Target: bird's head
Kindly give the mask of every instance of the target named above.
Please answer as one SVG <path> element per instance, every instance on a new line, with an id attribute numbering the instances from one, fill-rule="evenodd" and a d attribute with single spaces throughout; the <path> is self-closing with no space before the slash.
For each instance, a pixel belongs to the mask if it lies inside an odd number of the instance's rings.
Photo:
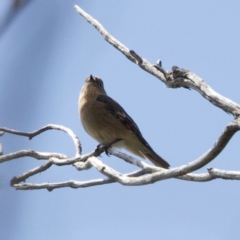
<path id="1" fill-rule="evenodd" d="M 86 78 L 84 85 L 81 91 L 84 95 L 91 94 L 106 94 L 106 90 L 105 92 L 103 81 L 99 78 L 91 75 L 90 76 Z"/>

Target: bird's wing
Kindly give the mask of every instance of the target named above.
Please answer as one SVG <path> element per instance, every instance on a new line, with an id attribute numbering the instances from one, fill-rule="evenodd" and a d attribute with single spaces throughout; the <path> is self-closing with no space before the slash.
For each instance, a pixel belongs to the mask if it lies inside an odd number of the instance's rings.
<path id="1" fill-rule="evenodd" d="M 125 110 L 114 100 L 108 96 L 106 95 L 99 95 L 96 100 L 103 103 L 106 110 L 110 113 L 125 125 L 128 129 L 132 131 L 132 132 L 140 137 L 142 137 L 142 135 L 138 127 L 131 117 L 127 114 Z"/>
<path id="2" fill-rule="evenodd" d="M 138 140 L 144 144 L 150 151 L 151 152 L 141 152 L 138 148 L 139 153 L 142 153 L 140 155 L 135 152 L 130 149 L 127 149 L 131 152 L 139 156 L 142 155 L 143 158 L 147 158 L 155 164 L 155 165 L 160 166 L 165 168 L 169 168 L 169 164 L 164 160 L 156 153 L 154 151 L 148 143 L 143 137 L 138 127 L 134 121 L 119 104 L 111 98 L 106 95 L 100 95 L 95 99 L 98 101 L 104 104 L 105 109 L 122 123 L 128 129 L 134 134 L 137 136 Z"/>

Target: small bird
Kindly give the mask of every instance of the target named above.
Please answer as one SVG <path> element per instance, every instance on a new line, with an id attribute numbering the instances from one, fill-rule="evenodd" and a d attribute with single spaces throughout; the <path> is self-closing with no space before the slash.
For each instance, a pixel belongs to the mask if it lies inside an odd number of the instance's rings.
<path id="1" fill-rule="evenodd" d="M 82 124 L 87 133 L 98 142 L 103 145 L 107 145 L 111 143 L 113 148 L 122 148 L 144 159 L 148 159 L 155 165 L 164 168 L 169 168 L 169 164 L 155 152 L 143 137 L 138 127 L 131 117 L 126 112 L 117 102 L 108 96 L 104 88 L 103 81 L 99 78 L 91 75 L 86 78 L 85 82 L 81 90 L 79 98 L 79 111 Z"/>

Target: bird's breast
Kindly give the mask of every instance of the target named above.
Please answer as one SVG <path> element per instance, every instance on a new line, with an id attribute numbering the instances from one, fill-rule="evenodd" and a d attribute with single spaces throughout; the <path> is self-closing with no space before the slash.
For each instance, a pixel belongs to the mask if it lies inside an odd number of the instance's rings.
<path id="1" fill-rule="evenodd" d="M 103 103 L 94 101 L 87 101 L 82 99 L 81 103 L 80 112 L 80 116 L 82 124 L 87 133 L 97 141 L 102 144 L 107 144 L 119 138 L 123 139 L 123 140 L 116 143 L 113 147 L 124 147 L 125 143 L 124 144 L 124 138 L 128 133 L 125 132 L 129 130 L 127 130 L 123 123 L 118 120 L 112 113 L 106 110 Z"/>

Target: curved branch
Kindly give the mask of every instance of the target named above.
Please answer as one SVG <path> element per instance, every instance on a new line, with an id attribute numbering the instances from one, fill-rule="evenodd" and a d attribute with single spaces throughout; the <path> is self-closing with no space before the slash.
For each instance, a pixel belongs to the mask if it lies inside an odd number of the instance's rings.
<path id="1" fill-rule="evenodd" d="M 59 154 L 44 153 L 36 152 L 29 150 L 25 150 L 3 156 L 0 157 L 1 162 L 20 157 L 27 156 L 31 156 L 38 159 L 50 159 L 46 163 L 23 174 L 12 179 L 11 185 L 19 189 L 36 189 L 43 188 L 52 189 L 52 185 L 50 183 L 37 185 L 33 184 L 18 184 L 31 176 L 32 176 L 49 168 L 54 164 L 60 166 L 73 164 L 79 170 L 86 170 L 94 166 L 98 171 L 107 176 L 110 180 L 106 181 L 112 182 L 116 181 L 124 185 L 143 185 L 152 183 L 169 178 L 177 178 L 190 181 L 200 181 L 200 182 L 213 180 L 218 177 L 223 177 L 217 172 L 209 171 L 209 173 L 201 174 L 186 174 L 200 168 L 208 163 L 218 155 L 222 151 L 236 131 L 240 130 L 239 120 L 237 118 L 227 126 L 214 146 L 202 156 L 195 161 L 179 167 L 167 170 L 149 165 L 145 163 L 118 151 L 112 148 L 108 149 L 109 153 L 118 157 L 142 169 L 143 170 L 138 171 L 138 175 L 129 175 L 121 174 L 100 161 L 95 157 L 100 155 L 104 150 L 98 147 L 96 150 L 88 154 L 72 158 L 63 158 L 67 156 Z M 89 182 L 79 183 L 78 187 L 98 185 L 105 183 L 105 180 L 99 182 L 94 180 Z M 54 183 L 55 188 L 70 186 L 71 187 L 75 187 L 75 182 L 66 182 L 62 183 Z M 223 178 L 238 179 L 233 177 L 238 175 L 238 171 L 234 175 L 225 170 Z M 41 128 L 40 130 L 34 132 L 34 136 L 38 134 L 45 128 Z M 26 133 L 18 132 L 16 133 L 26 136 Z M 8 130 L 9 132 L 17 132 L 13 130 Z M 62 125 L 57 128 L 63 129 Z M 145 174 L 150 174 L 146 176 Z"/>
<path id="2" fill-rule="evenodd" d="M 12 179 L 12 185 L 18 190 L 27 190 L 46 189 L 51 192 L 53 189 L 66 187 L 77 188 L 83 188 L 95 186 L 112 183 L 121 181 L 115 181 L 121 178 L 128 177 L 128 178 L 141 176 L 147 173 L 144 169 L 142 170 L 131 173 L 124 175 L 118 173 L 97 159 L 92 157 L 91 161 L 93 165 L 97 166 L 100 171 L 105 168 L 109 168 L 108 171 L 112 171 L 108 179 L 96 179 L 88 181 L 82 182 L 70 180 L 65 182 L 55 183 L 51 183 L 33 184 L 29 183 L 19 184 L 13 183 Z M 240 180 L 240 172 L 234 171 L 225 171 L 217 169 L 208 169 L 209 173 L 197 174 L 186 174 L 188 175 L 178 177 L 179 179 L 191 181 L 205 182 L 210 181 L 214 179 L 219 178 L 235 180 Z M 45 167 L 47 168 L 50 165 L 47 163 Z M 117 173 L 117 175 L 112 175 L 113 172 Z M 127 185 L 132 185 L 130 184 L 124 184 Z M 140 183 L 139 185 L 141 185 L 141 181 Z"/>
<path id="3" fill-rule="evenodd" d="M 119 158 L 124 160 L 129 163 L 139 167 L 143 169 L 145 172 L 146 173 L 151 173 L 158 172 L 159 170 L 159 168 L 155 166 L 146 164 L 145 162 L 136 160 L 136 159 L 123 153 L 111 148 L 111 149 L 108 150 L 109 153 Z M 188 173 L 188 174 L 181 176 L 175 177 L 178 179 L 188 181 L 201 182 L 205 182 L 210 181 L 216 179 L 216 177 L 215 177 L 209 173 L 196 174 L 192 173 Z"/>
<path id="4" fill-rule="evenodd" d="M 111 35 L 109 33 L 98 21 L 84 11 L 79 6 L 75 5 L 75 8 L 77 12 L 81 15 L 91 24 L 97 29 L 107 42 L 108 42 L 112 45 L 128 58 L 130 60 L 146 71 L 155 76 L 165 83 L 166 83 L 166 79 L 163 73 L 162 72 L 157 70 L 157 68 L 153 67 L 153 65 L 145 59 L 141 57 L 132 50 L 130 50 L 124 45 L 116 39 Z"/>
<path id="5" fill-rule="evenodd" d="M 0 132 L 5 132 L 16 135 L 28 137 L 30 140 L 34 137 L 48 130 L 60 130 L 68 134 L 72 139 L 74 143 L 76 151 L 76 157 L 80 156 L 82 151 L 81 144 L 78 137 L 76 136 L 72 130 L 66 127 L 59 125 L 53 124 L 49 124 L 33 132 L 28 133 L 6 128 L 0 128 Z"/>
<path id="6" fill-rule="evenodd" d="M 95 154 L 95 152 L 85 155 L 81 157 L 70 158 L 64 159 L 60 159 L 53 157 L 49 158 L 49 159 L 47 162 L 40 166 L 26 172 L 18 176 L 14 177 L 11 181 L 11 186 L 17 187 L 15 186 L 18 184 L 24 181 L 28 178 L 39 173 L 44 171 L 52 166 L 53 164 L 59 166 L 70 165 L 80 161 L 86 161 L 87 159 Z"/>
<path id="7" fill-rule="evenodd" d="M 127 177 L 105 165 L 104 166 L 98 162 L 92 163 L 94 167 L 103 174 L 109 177 L 113 177 L 115 180 L 124 185 L 132 186 L 149 184 L 161 180 L 182 176 L 181 179 L 188 180 L 192 180 L 195 175 L 189 176 L 184 179 L 184 175 L 190 172 L 192 172 L 202 167 L 212 161 L 224 148 L 235 133 L 240 130 L 240 126 L 239 119 L 236 119 L 227 126 L 213 147 L 200 157 L 194 161 L 179 167 L 173 168 L 168 170 L 162 169 L 149 175 L 136 178 L 131 178 Z M 206 180 L 211 180 L 212 177 L 205 175 Z"/>
<path id="8" fill-rule="evenodd" d="M 44 171 L 52 166 L 52 162 L 49 161 L 44 164 L 27 172 L 15 177 L 11 180 L 10 185 L 15 187 L 15 184 L 19 184 L 17 183 L 24 181 L 28 178 L 36 174 Z"/>
<path id="9" fill-rule="evenodd" d="M 190 88 L 195 90 L 211 103 L 220 108 L 226 112 L 231 114 L 236 117 L 240 117 L 240 105 L 216 92 L 199 77 L 195 74 L 187 70 L 178 68 L 179 67 L 173 67 L 173 69 L 172 78 L 168 78 L 167 85 L 170 86 L 179 86 Z"/>
<path id="10" fill-rule="evenodd" d="M 12 186 L 16 187 L 20 182 L 24 181 L 28 178 L 43 171 L 44 171 L 52 166 L 53 164 L 59 166 L 69 165 L 74 164 L 75 167 L 79 170 L 85 170 L 90 169 L 92 165 L 89 159 L 95 159 L 95 156 L 99 156 L 104 150 L 103 148 L 97 148 L 96 150 L 88 154 L 71 158 L 66 158 L 62 159 L 63 155 L 51 153 L 43 153 L 37 152 L 30 150 L 25 150 L 10 154 L 0 157 L 0 163 L 2 160 L 2 162 L 10 160 L 21 157 L 30 156 L 31 156 L 38 159 L 50 159 L 46 163 L 40 166 L 26 172 L 18 176 L 14 177 L 11 181 L 11 186 Z M 33 133 L 36 135 L 43 131 L 42 130 L 43 128 L 40 129 Z M 19 135 L 27 136 L 27 134 L 22 132 L 18 132 Z M 60 129 L 64 129 L 64 127 L 60 126 L 57 127 Z M 8 130 L 11 132 L 17 132 L 13 130 Z"/>
<path id="11" fill-rule="evenodd" d="M 69 187 L 74 188 L 84 188 L 94 186 L 102 185 L 116 182 L 114 179 L 110 178 L 106 179 L 96 179 L 88 181 L 83 182 L 70 180 L 70 181 L 63 182 L 57 183 L 51 183 L 33 184 L 29 183 L 19 184 L 15 184 L 14 187 L 18 190 L 31 190 L 42 189 L 46 189 L 49 191 L 51 191 L 57 188 Z M 138 171 L 131 173 L 127 174 L 127 176 L 132 177 L 136 177 L 142 175 L 143 171 L 141 170 L 142 171 Z"/>
<path id="12" fill-rule="evenodd" d="M 136 64 L 144 70 L 153 75 L 165 83 L 168 87 L 173 88 L 185 87 L 186 88 L 193 89 L 200 93 L 204 98 L 208 100 L 216 106 L 233 115 L 236 117 L 240 116 L 240 105 L 221 95 L 217 93 L 211 88 L 200 78 L 194 74 L 186 70 L 173 67 L 173 72 L 168 72 L 164 70 L 159 62 L 157 64 L 153 65 L 148 61 L 132 50 L 130 50 L 124 45 L 116 39 L 95 19 L 88 14 L 82 9 L 79 6 L 75 5 L 76 11 L 87 20 L 90 24 L 94 26 L 97 30 L 104 38 L 108 42 L 116 48 L 130 60 Z"/>

